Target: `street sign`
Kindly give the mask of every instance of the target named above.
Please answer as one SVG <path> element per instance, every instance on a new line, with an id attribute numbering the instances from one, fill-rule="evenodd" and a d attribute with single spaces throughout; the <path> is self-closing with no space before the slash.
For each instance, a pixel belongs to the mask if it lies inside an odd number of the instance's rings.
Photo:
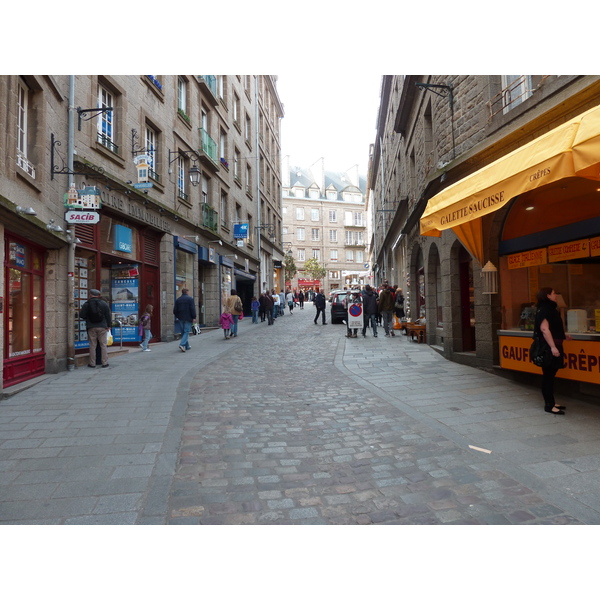
<path id="1" fill-rule="evenodd" d="M 363 309 L 361 304 L 357 303 L 353 303 L 348 305 L 348 328 L 352 329 L 357 328 L 363 328 Z"/>
<path id="2" fill-rule="evenodd" d="M 153 183 L 151 182 L 142 182 L 140 183 L 134 183 L 133 186 L 134 188 L 139 189 L 148 189 L 153 187 Z"/>

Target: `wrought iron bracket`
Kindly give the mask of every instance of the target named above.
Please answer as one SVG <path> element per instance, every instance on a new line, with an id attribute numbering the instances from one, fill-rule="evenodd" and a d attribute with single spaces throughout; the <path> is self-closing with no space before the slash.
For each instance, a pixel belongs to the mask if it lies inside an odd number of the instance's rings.
<path id="1" fill-rule="evenodd" d="M 174 151 L 169 150 L 169 165 L 173 163 L 180 155 L 184 155 L 194 161 L 194 166 L 199 159 L 197 151 L 193 150 L 187 151 L 180 150 Z M 173 158 L 170 156 L 173 155 Z"/>
<path id="2" fill-rule="evenodd" d="M 57 146 L 61 146 L 61 142 L 55 139 L 54 133 L 51 133 L 51 180 L 53 180 L 55 174 L 66 175 L 90 175 L 90 171 L 95 172 L 100 175 L 104 175 L 104 170 L 103 168 L 90 165 L 87 171 L 70 171 L 64 159 L 58 150 Z M 59 167 L 55 162 L 55 153 L 59 157 L 63 167 Z"/>
<path id="3" fill-rule="evenodd" d="M 257 230 L 265 230 L 270 238 L 274 238 L 275 236 L 275 224 L 267 224 L 265 225 L 255 226 L 254 229 Z"/>
<path id="4" fill-rule="evenodd" d="M 131 143 L 132 151 L 132 155 L 134 159 L 137 154 L 147 154 L 154 153 L 154 150 L 146 148 L 141 148 L 138 143 L 139 138 L 138 133 L 136 129 L 132 129 Z"/>
<path id="5" fill-rule="evenodd" d="M 95 108 L 82 109 L 81 107 L 77 107 L 78 119 L 78 130 L 81 131 L 81 124 L 82 120 L 90 120 L 95 117 L 99 115 L 113 110 L 113 107 L 99 108 L 95 107 Z"/>

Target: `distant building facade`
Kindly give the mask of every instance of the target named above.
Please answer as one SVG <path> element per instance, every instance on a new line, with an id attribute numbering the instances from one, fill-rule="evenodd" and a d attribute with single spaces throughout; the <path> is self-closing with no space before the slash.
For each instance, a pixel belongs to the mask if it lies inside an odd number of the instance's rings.
<path id="1" fill-rule="evenodd" d="M 283 236 L 284 252 L 291 252 L 298 271 L 295 277 L 286 282 L 287 286 L 298 290 L 319 287 L 328 292 L 335 289 L 341 289 L 368 284 L 369 271 L 367 263 L 367 222 L 365 210 L 366 178 L 360 176 L 357 167 L 343 173 L 328 171 L 325 166 L 323 157 L 306 169 L 290 165 L 290 158 L 285 156 L 282 167 L 283 187 L 282 205 L 283 213 Z M 326 271 L 325 277 L 317 282 L 304 270 L 305 262 L 313 257 Z"/>

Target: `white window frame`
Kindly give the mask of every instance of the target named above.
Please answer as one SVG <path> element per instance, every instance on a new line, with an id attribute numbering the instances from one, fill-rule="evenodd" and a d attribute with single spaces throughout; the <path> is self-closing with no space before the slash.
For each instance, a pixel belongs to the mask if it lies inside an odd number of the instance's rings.
<path id="1" fill-rule="evenodd" d="M 317 228 L 311 228 L 311 240 L 314 241 L 320 241 L 320 230 Z"/>
<path id="2" fill-rule="evenodd" d="M 329 232 L 329 241 L 333 243 L 337 243 L 338 239 L 338 235 L 337 237 L 338 231 L 335 229 L 330 229 Z"/>
<path id="3" fill-rule="evenodd" d="M 337 262 L 338 260 L 338 250 L 336 249 L 330 249 L 330 260 L 333 261 Z"/>
<path id="4" fill-rule="evenodd" d="M 26 160 L 28 156 L 28 121 L 29 99 L 29 89 L 23 81 L 19 79 L 18 92 L 18 104 L 17 127 L 17 150 Z"/>
<path id="5" fill-rule="evenodd" d="M 363 213 L 361 212 L 354 212 L 353 215 L 353 224 L 356 226 L 363 226 Z"/>
<path id="6" fill-rule="evenodd" d="M 299 241 L 305 241 L 305 228 L 303 227 L 297 227 L 296 230 L 296 239 Z"/>
<path id="7" fill-rule="evenodd" d="M 311 221 L 318 222 L 320 218 L 319 213 L 319 209 L 311 208 Z"/>
<path id="8" fill-rule="evenodd" d="M 97 117 L 97 130 L 101 144 L 103 139 L 108 140 L 111 144 L 115 144 L 115 131 L 113 115 L 113 111 L 106 110 Z M 106 88 L 102 84 L 98 84 L 98 93 L 97 104 L 98 108 L 103 109 L 112 107 L 114 111 L 114 95 Z"/>
<path id="9" fill-rule="evenodd" d="M 201 202 L 205 204 L 208 204 L 209 191 L 209 181 L 207 177 L 202 174 L 201 179 Z"/>
<path id="10" fill-rule="evenodd" d="M 300 261 L 305 261 L 305 249 L 303 248 L 298 248 L 297 251 L 297 259 Z"/>
<path id="11" fill-rule="evenodd" d="M 179 195 L 185 195 L 186 191 L 185 184 L 186 184 L 185 173 L 185 161 L 183 157 L 179 156 L 177 160 L 177 189 Z"/>
<path id="12" fill-rule="evenodd" d="M 502 75 L 502 87 L 503 91 L 502 98 L 503 112 L 506 113 L 512 109 L 519 105 L 532 95 L 533 91 L 532 87 L 531 76 L 521 75 Z M 516 99 L 512 100 L 513 96 Z"/>
<path id="13" fill-rule="evenodd" d="M 177 92 L 177 108 L 187 115 L 187 82 L 184 77 L 178 75 Z"/>
<path id="14" fill-rule="evenodd" d="M 329 222 L 332 223 L 337 223 L 337 210 L 329 210 Z"/>
<path id="15" fill-rule="evenodd" d="M 354 262 L 354 251 L 352 250 L 346 250 L 346 262 Z"/>
<path id="16" fill-rule="evenodd" d="M 320 261 L 321 254 L 320 253 L 320 249 L 316 248 L 313 248 L 312 251 L 312 258 L 317 259 L 315 260 Z"/>
<path id="17" fill-rule="evenodd" d="M 304 212 L 304 207 L 296 207 L 296 220 L 303 220 L 305 219 Z"/>
<path id="18" fill-rule="evenodd" d="M 148 164 L 151 169 L 155 170 L 156 156 L 156 148 L 157 132 L 153 128 L 146 124 L 145 131 L 145 152 L 149 157 Z"/>

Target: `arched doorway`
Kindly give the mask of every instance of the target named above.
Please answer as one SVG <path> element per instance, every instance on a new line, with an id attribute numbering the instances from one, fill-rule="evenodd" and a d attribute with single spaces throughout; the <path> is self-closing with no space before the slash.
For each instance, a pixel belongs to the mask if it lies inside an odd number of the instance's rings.
<path id="1" fill-rule="evenodd" d="M 459 252 L 459 271 L 461 319 L 462 352 L 472 352 L 476 350 L 475 331 L 474 289 L 473 276 L 473 261 L 471 255 L 462 247 Z"/>

